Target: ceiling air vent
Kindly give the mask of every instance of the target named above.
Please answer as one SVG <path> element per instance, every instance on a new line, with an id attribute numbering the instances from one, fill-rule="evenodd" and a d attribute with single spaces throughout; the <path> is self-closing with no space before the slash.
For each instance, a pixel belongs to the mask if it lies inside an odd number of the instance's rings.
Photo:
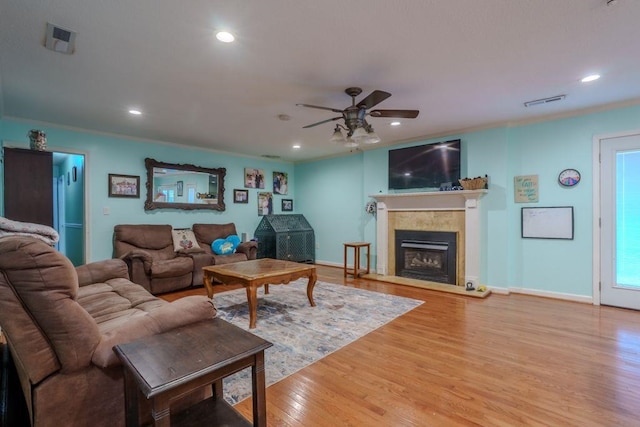
<path id="1" fill-rule="evenodd" d="M 50 23 L 47 23 L 45 47 L 56 52 L 68 54 L 73 54 L 75 50 L 75 44 L 76 32 L 62 28 Z"/>
<path id="2" fill-rule="evenodd" d="M 530 101 L 524 103 L 525 107 L 529 107 L 544 104 L 550 103 L 552 102 L 564 100 L 566 97 L 566 95 L 559 95 L 551 97 L 542 99 L 541 99 Z"/>

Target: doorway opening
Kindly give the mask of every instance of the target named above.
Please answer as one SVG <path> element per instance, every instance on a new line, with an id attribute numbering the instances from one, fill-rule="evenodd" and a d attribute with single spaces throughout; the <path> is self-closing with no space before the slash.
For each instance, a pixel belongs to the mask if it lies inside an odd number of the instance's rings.
<path id="1" fill-rule="evenodd" d="M 85 162 L 85 156 L 81 154 L 60 152 L 53 152 L 53 187 L 54 195 L 53 199 L 54 227 L 61 237 L 56 248 L 69 259 L 75 267 L 85 263 Z"/>

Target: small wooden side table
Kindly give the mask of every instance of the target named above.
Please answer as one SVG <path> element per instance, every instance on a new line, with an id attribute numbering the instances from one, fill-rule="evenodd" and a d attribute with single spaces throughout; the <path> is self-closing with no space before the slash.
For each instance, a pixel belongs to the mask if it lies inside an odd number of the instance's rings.
<path id="1" fill-rule="evenodd" d="M 347 274 L 351 274 L 355 277 L 358 277 L 360 273 L 360 256 L 361 248 L 366 248 L 366 257 L 367 265 L 365 274 L 370 274 L 370 243 L 364 242 L 349 242 L 344 244 L 344 277 L 347 277 Z M 347 265 L 347 257 L 349 248 L 354 248 L 354 265 L 353 269 L 349 269 Z"/>
<path id="2" fill-rule="evenodd" d="M 249 426 L 252 425 L 223 400 L 222 378 L 251 366 L 253 413 L 253 427 L 266 427 L 266 403 L 264 361 L 264 350 L 273 344 L 221 319 L 215 318 L 115 346 L 114 350 L 122 361 L 125 381 L 126 427 L 139 426 L 138 398 L 147 398 L 150 402 L 154 427 L 227 425 L 232 426 Z M 191 391 L 212 384 L 212 397 L 176 414 L 169 412 L 172 399 L 182 396 Z"/>

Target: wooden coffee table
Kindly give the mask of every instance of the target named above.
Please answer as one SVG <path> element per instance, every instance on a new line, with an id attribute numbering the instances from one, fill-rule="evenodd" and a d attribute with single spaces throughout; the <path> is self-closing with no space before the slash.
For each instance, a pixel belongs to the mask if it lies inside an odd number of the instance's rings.
<path id="1" fill-rule="evenodd" d="M 255 260 L 211 266 L 203 267 L 204 281 L 208 297 L 213 299 L 214 286 L 239 284 L 245 287 L 249 306 L 250 324 L 250 329 L 255 328 L 257 313 L 257 289 L 261 286 L 265 285 L 265 294 L 269 293 L 268 284 L 285 284 L 302 277 L 308 277 L 307 296 L 311 306 L 316 306 L 313 297 L 313 291 L 317 278 L 315 265 L 304 264 L 267 258 Z M 214 283 L 214 280 L 219 280 L 220 284 Z"/>

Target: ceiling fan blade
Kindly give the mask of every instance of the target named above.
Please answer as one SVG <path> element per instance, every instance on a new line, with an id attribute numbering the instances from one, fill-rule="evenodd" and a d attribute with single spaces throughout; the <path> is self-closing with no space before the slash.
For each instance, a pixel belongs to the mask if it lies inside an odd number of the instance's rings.
<path id="1" fill-rule="evenodd" d="M 357 106 L 359 108 L 363 108 L 368 109 L 376 105 L 391 96 L 390 93 L 378 90 L 374 90 L 374 91 L 358 103 Z"/>
<path id="2" fill-rule="evenodd" d="M 368 113 L 372 117 L 379 117 L 400 118 L 416 118 L 419 114 L 419 110 L 373 110 Z"/>
<path id="3" fill-rule="evenodd" d="M 340 117 L 336 117 L 329 119 L 325 120 L 315 123 L 305 126 L 302 127 L 304 128 L 309 128 L 322 124 L 340 119 L 342 119 L 342 116 L 338 116 Z"/>
<path id="4" fill-rule="evenodd" d="M 331 111 L 338 113 L 342 113 L 343 110 L 342 110 L 326 107 L 300 103 L 295 105 L 300 106 L 311 108 L 326 110 Z"/>

